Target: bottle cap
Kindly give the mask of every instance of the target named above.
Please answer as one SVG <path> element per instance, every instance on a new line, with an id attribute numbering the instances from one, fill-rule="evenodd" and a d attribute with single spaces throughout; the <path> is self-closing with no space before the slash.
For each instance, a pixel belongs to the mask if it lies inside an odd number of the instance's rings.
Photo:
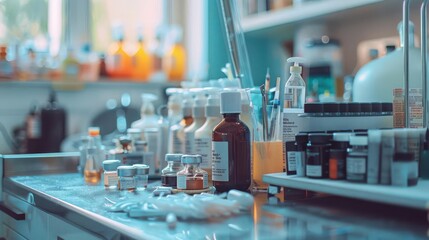
<path id="1" fill-rule="evenodd" d="M 353 136 L 353 133 L 345 132 L 334 132 L 333 135 L 333 141 L 348 142 L 349 142 L 350 136 Z"/>
<path id="2" fill-rule="evenodd" d="M 188 97 L 183 100 L 182 105 L 182 113 L 184 117 L 188 117 L 192 116 L 192 108 L 193 104 L 192 100 L 189 95 Z"/>
<path id="3" fill-rule="evenodd" d="M 100 134 L 100 128 L 98 127 L 89 127 L 88 130 L 88 135 L 92 137 L 99 136 Z"/>
<path id="4" fill-rule="evenodd" d="M 121 162 L 118 160 L 106 160 L 104 161 L 103 162 L 103 167 L 105 171 L 116 171 L 119 166 L 120 166 Z"/>
<path id="5" fill-rule="evenodd" d="M 364 136 L 350 136 L 350 145 L 360 146 L 364 146 L 368 145 L 368 137 Z"/>
<path id="6" fill-rule="evenodd" d="M 371 104 L 371 112 L 375 113 L 379 113 L 378 114 L 382 112 L 382 104 L 379 102 L 374 102 L 372 103 Z"/>
<path id="7" fill-rule="evenodd" d="M 322 143 L 329 143 L 330 138 L 331 140 L 331 136 L 330 134 L 322 133 L 311 133 L 308 135 L 308 139 L 309 143 L 313 144 Z"/>
<path id="8" fill-rule="evenodd" d="M 410 153 L 412 152 L 404 153 L 398 152 L 396 153 L 395 153 L 393 157 L 393 161 L 401 161 L 405 162 L 403 161 L 409 162 L 414 160 L 414 153 Z"/>
<path id="9" fill-rule="evenodd" d="M 168 153 L 170 154 L 166 154 L 165 157 L 165 161 L 181 162 L 181 157 L 182 159 L 183 154 L 174 154 Z"/>
<path id="10" fill-rule="evenodd" d="M 192 164 L 201 163 L 202 161 L 202 156 L 200 155 L 183 155 L 181 158 L 181 162 L 184 164 Z"/>
<path id="11" fill-rule="evenodd" d="M 132 166 L 120 166 L 117 168 L 118 174 L 118 176 L 125 177 L 131 177 L 135 175 L 136 175 L 136 168 Z"/>
<path id="12" fill-rule="evenodd" d="M 131 135 L 132 134 L 134 135 L 135 134 L 137 135 L 138 134 L 140 135 L 142 131 L 140 130 L 142 129 L 136 128 L 128 128 L 127 131 L 127 133 Z"/>
<path id="13" fill-rule="evenodd" d="M 339 104 L 337 103 L 324 103 L 323 106 L 323 111 L 326 113 L 338 113 L 339 111 Z"/>
<path id="14" fill-rule="evenodd" d="M 202 93 L 199 93 L 195 99 L 193 105 L 192 112 L 192 116 L 195 118 L 204 118 L 205 116 L 205 106 L 207 101 L 206 99 Z"/>
<path id="15" fill-rule="evenodd" d="M 382 104 L 382 112 L 390 112 L 390 114 L 393 110 L 393 104 L 389 102 L 384 102 L 380 103 Z"/>
<path id="16" fill-rule="evenodd" d="M 302 72 L 302 68 L 299 64 L 299 63 L 303 63 L 304 62 L 304 58 L 298 57 L 290 57 L 292 58 L 288 58 L 287 61 L 288 62 L 294 63 L 293 66 L 290 67 L 290 73 L 296 73 L 301 74 Z"/>
<path id="17" fill-rule="evenodd" d="M 369 113 L 372 112 L 372 104 L 370 103 L 360 103 L 361 111 L 361 112 L 365 113 Z"/>
<path id="18" fill-rule="evenodd" d="M 236 91 L 227 91 L 221 93 L 220 104 L 220 110 L 221 114 L 232 113 L 241 113 L 241 96 L 240 92 Z"/>
<path id="19" fill-rule="evenodd" d="M 304 106 L 304 112 L 307 113 L 323 113 L 324 111 L 324 105 L 321 103 L 305 103 Z"/>
<path id="20" fill-rule="evenodd" d="M 149 166 L 144 164 L 134 164 L 132 165 L 136 170 L 136 175 L 148 175 L 149 173 Z"/>
<path id="21" fill-rule="evenodd" d="M 155 113 L 155 108 L 153 104 L 153 102 L 157 100 L 159 98 L 155 95 L 150 93 L 145 93 L 141 95 L 142 101 L 141 114 L 146 115 L 154 115 Z"/>
<path id="22" fill-rule="evenodd" d="M 360 103 L 356 102 L 350 102 L 352 103 L 348 103 L 348 112 L 353 113 L 360 113 L 361 111 L 361 107 Z"/>
<path id="23" fill-rule="evenodd" d="M 340 102 L 342 103 L 339 103 L 339 112 L 345 114 L 343 113 L 348 113 L 348 103 L 344 102 Z"/>
<path id="24" fill-rule="evenodd" d="M 298 143 L 307 143 L 308 141 L 308 134 L 306 133 L 299 133 L 295 135 L 295 141 Z"/>

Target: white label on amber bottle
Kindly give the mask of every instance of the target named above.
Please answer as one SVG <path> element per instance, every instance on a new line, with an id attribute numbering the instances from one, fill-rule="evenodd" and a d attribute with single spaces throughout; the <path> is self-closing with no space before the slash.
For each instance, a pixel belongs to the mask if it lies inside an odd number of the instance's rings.
<path id="1" fill-rule="evenodd" d="M 187 189 L 186 179 L 186 175 L 177 175 L 177 189 Z"/>
<path id="2" fill-rule="evenodd" d="M 204 169 L 211 168 L 212 156 L 211 142 L 211 138 L 196 138 L 195 141 L 195 154 L 198 154 L 202 156 L 202 162 L 200 165 L 200 167 Z"/>
<path id="3" fill-rule="evenodd" d="M 219 181 L 228 182 L 229 180 L 229 169 L 228 148 L 228 142 L 224 141 L 219 142 L 217 141 L 213 141 L 212 144 L 212 180 L 215 181 Z"/>

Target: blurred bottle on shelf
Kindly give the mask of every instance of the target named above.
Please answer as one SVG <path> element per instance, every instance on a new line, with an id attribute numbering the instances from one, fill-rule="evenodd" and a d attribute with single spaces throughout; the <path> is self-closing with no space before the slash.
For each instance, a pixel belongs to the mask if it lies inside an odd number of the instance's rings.
<path id="1" fill-rule="evenodd" d="M 123 30 L 121 26 L 118 26 L 113 29 L 114 33 L 114 41 L 115 41 L 109 49 L 108 54 L 106 57 L 106 64 L 107 70 L 109 77 L 116 78 L 127 78 L 131 76 L 132 70 L 132 60 L 130 56 L 125 49 L 124 38 Z"/>
<path id="2" fill-rule="evenodd" d="M 99 77 L 103 78 L 108 77 L 108 74 L 106 64 L 106 55 L 103 53 L 102 52 L 99 56 Z"/>
<path id="3" fill-rule="evenodd" d="M 63 81 L 70 82 L 77 81 L 79 76 L 79 62 L 75 55 L 74 49 L 70 48 L 67 51 L 67 55 L 62 64 L 63 77 Z"/>
<path id="4" fill-rule="evenodd" d="M 32 48 L 27 49 L 27 55 L 21 59 L 17 67 L 18 71 L 18 79 L 23 80 L 33 80 L 37 79 L 38 75 L 38 69 L 36 57 L 36 54 Z"/>
<path id="5" fill-rule="evenodd" d="M 92 46 L 88 43 L 83 45 L 81 55 L 80 53 L 79 62 L 79 80 L 84 81 L 97 81 L 99 77 L 99 61 L 98 57 L 96 53 L 92 52 L 91 47 Z"/>
<path id="6" fill-rule="evenodd" d="M 171 43 L 170 48 L 166 52 L 163 59 L 163 69 L 166 76 L 169 81 L 180 81 L 184 79 L 186 70 L 186 53 L 184 48 L 181 42 L 182 38 L 182 30 L 176 26 L 172 26 L 167 36 L 167 42 Z"/>
<path id="7" fill-rule="evenodd" d="M 138 41 L 138 48 L 132 58 L 133 68 L 133 72 L 132 77 L 135 79 L 147 81 L 150 76 L 152 69 L 152 60 L 150 55 L 146 48 L 143 36 L 140 32 L 139 34 Z"/>
<path id="8" fill-rule="evenodd" d="M 42 108 L 41 113 L 41 131 L 42 152 L 60 152 L 61 148 L 61 142 L 65 139 L 66 135 L 66 121 L 67 115 L 65 109 L 61 107 L 58 103 L 56 93 L 53 91 L 51 91 L 48 104 Z"/>
<path id="9" fill-rule="evenodd" d="M 36 105 L 33 105 L 25 120 L 25 128 L 26 138 L 25 142 L 26 148 L 26 153 L 40 153 L 41 151 L 40 145 L 41 143 L 41 125 L 40 112 Z"/>
<path id="10" fill-rule="evenodd" d="M 8 60 L 7 57 L 7 46 L 5 45 L 1 45 L 0 48 L 0 79 L 12 79 L 14 76 L 14 67 L 13 62 Z"/>

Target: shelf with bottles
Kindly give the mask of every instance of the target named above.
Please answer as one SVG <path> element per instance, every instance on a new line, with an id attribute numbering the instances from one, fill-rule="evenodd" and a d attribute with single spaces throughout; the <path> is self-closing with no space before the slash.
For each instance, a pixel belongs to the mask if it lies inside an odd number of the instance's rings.
<path id="1" fill-rule="evenodd" d="M 297 5 L 290 5 L 282 8 L 245 15 L 243 14 L 242 20 L 241 22 L 243 31 L 249 35 L 271 37 L 292 38 L 294 28 L 304 21 L 317 21 L 341 17 L 341 19 L 351 18 L 355 18 L 364 14 L 369 10 L 383 8 L 389 5 L 402 3 L 400 1 L 372 0 L 319 0 L 317 1 L 311 1 Z M 247 8 L 244 1 L 239 7 Z"/>
<path id="2" fill-rule="evenodd" d="M 263 181 L 273 186 L 287 187 L 289 188 L 306 190 L 325 193 L 340 196 L 377 202 L 401 206 L 424 210 L 428 210 L 429 206 L 429 191 L 426 190 L 429 188 L 429 180 L 419 180 L 417 185 L 412 187 L 401 187 L 378 185 L 374 185 L 348 182 L 344 180 L 313 179 L 295 176 L 287 176 L 286 173 L 272 173 L 263 176 Z"/>

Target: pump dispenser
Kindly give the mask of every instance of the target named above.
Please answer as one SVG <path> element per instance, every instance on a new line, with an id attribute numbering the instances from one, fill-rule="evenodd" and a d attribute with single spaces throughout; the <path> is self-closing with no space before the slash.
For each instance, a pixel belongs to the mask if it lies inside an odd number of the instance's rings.
<path id="1" fill-rule="evenodd" d="M 219 93 L 220 89 L 216 88 L 207 88 L 206 90 L 208 94 L 207 104 L 205 106 L 205 112 L 206 120 L 204 124 L 200 128 L 195 131 L 195 140 L 194 138 L 195 146 L 195 154 L 201 155 L 202 159 L 201 168 L 207 172 L 208 174 L 209 185 L 212 185 L 212 151 L 211 147 L 212 143 L 212 132 L 215 127 L 222 121 L 222 117 L 220 113 L 220 104 Z"/>
<path id="2" fill-rule="evenodd" d="M 193 122 L 192 124 L 184 129 L 185 137 L 185 154 L 195 154 L 195 141 L 194 143 L 195 131 L 197 130 L 204 124 L 206 120 L 205 115 L 205 106 L 207 101 L 205 96 L 205 92 L 201 89 L 197 89 L 196 92 L 196 96 L 194 101 L 192 110 Z"/>
<path id="3" fill-rule="evenodd" d="M 169 95 L 167 106 L 168 106 L 168 120 L 170 123 L 170 125 L 174 125 L 180 122 L 183 118 L 182 111 L 182 106 L 181 104 L 183 100 L 182 94 L 183 96 L 183 89 L 179 88 L 168 88 L 166 91 L 167 95 Z"/>
<path id="4" fill-rule="evenodd" d="M 147 128 L 157 128 L 158 126 L 158 118 L 156 114 L 155 113 L 155 108 L 153 104 L 153 102 L 157 100 L 158 99 L 156 95 L 148 93 L 141 94 L 142 100 L 141 115 L 141 119 L 136 121 L 132 123 L 131 127 L 141 129 L 142 131 Z M 142 136 L 142 139 L 144 139 L 144 136 Z"/>
<path id="5" fill-rule="evenodd" d="M 305 82 L 301 76 L 302 68 L 299 64 L 304 62 L 304 59 L 299 57 L 292 57 L 287 59 L 287 62 L 295 63 L 290 67 L 290 76 L 285 85 L 284 96 L 284 112 L 289 111 L 289 109 L 299 109 L 303 111 L 304 107 L 305 99 Z"/>

